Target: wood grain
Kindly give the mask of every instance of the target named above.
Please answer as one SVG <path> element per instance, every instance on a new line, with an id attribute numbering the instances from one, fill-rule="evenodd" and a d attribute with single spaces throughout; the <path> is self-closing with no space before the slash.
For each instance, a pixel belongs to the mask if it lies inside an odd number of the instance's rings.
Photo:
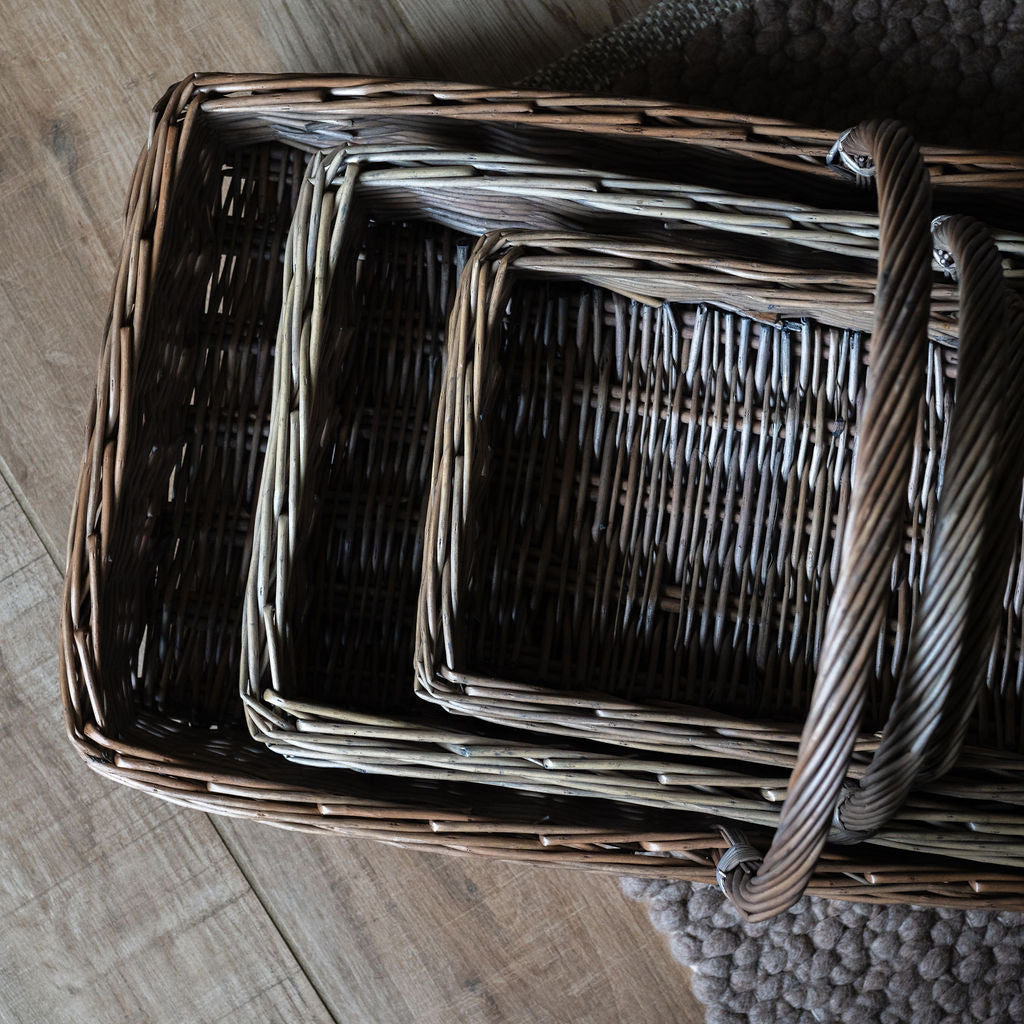
<path id="1" fill-rule="evenodd" d="M 521 77 L 648 5 L 644 0 L 619 0 L 609 5 L 533 0 L 523 4 L 472 5 L 464 0 L 363 0 L 332 4 L 324 0 L 289 7 L 274 0 L 230 0 L 215 7 L 189 0 L 141 12 L 110 0 L 0 0 L 5 33 L 0 45 L 0 101 L 5 112 L 0 130 L 0 251 L 19 254 L 0 276 L 0 359 L 13 376 L 2 384 L 7 413 L 0 419 L 0 453 L 40 517 L 48 550 L 62 551 L 100 339 L 121 232 L 120 217 L 131 170 L 146 133 L 149 109 L 167 85 L 191 70 L 351 71 L 505 82 Z"/>
<path id="2" fill-rule="evenodd" d="M 0 832 L 3 870 L 0 890 L 0 1019 L 56 1022 L 194 1020 L 332 1019 L 327 1010 L 208 820 L 108 783 L 88 771 L 64 740 L 54 684 L 57 667 L 54 627 L 60 592 L 60 576 L 7 485 L 0 480 L 0 683 L 5 698 L 0 763 L 5 790 Z"/>
<path id="3" fill-rule="evenodd" d="M 290 69 L 325 72 L 348 71 L 505 84 L 514 82 L 650 6 L 646 0 L 610 0 L 604 3 L 568 2 L 564 0 L 533 0 L 523 3 L 474 4 L 468 0 L 428 3 L 423 0 L 356 0 L 341 4 L 327 0 L 308 0 L 299 10 L 272 0 L 259 0 L 261 25 L 281 64 Z"/>
<path id="4" fill-rule="evenodd" d="M 57 592 L 68 518 L 121 230 L 120 217 L 131 168 L 145 137 L 148 109 L 170 82 L 195 69 L 282 71 L 354 70 L 503 82 L 515 80 L 646 6 L 646 0 L 623 0 L 605 5 L 549 0 L 473 6 L 464 0 L 397 0 L 283 5 L 277 0 L 230 0 L 212 7 L 194 0 L 140 7 L 115 0 L 0 0 L 0 103 L 0 247 L 8 255 L 0 275 L 0 472 L 14 490 L 0 485 L 0 682 L 7 698 L 0 761 L 8 786 L 0 828 L 3 871 L 0 887 L 0 1020 L 91 1021 L 343 1020 L 348 1021 L 699 1021 L 703 1016 L 667 946 L 610 878 L 409 853 L 370 843 L 305 837 L 187 812 L 96 779 L 74 756 L 62 737 L 56 695 Z"/>
<path id="5" fill-rule="evenodd" d="M 300 950 L 309 975 L 337 1018 L 393 1024 L 414 1021 L 430 1024 L 475 1024 L 479 1021 L 525 1024 L 644 1022 L 648 1024 L 700 1022 L 704 1017 L 689 989 L 688 973 L 674 962 L 640 906 L 624 898 L 615 879 L 558 869 L 495 863 L 394 849 L 361 841 L 272 835 L 254 823 L 230 822 L 230 842 L 293 949 Z M 263 885 L 273 879 L 273 893 L 264 895 Z M 317 900 L 311 900 L 310 879 L 317 887 Z"/>

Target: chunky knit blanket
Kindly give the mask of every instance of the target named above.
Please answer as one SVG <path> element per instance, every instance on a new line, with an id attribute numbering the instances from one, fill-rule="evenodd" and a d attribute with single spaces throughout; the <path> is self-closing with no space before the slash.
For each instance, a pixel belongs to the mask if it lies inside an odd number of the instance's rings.
<path id="1" fill-rule="evenodd" d="M 716 888 L 658 881 L 624 880 L 623 889 L 631 898 L 647 901 L 652 924 L 667 935 L 674 957 L 693 968 L 693 992 L 707 1007 L 707 1024 L 806 1024 L 822 1022 L 849 1024 L 964 1024 L 969 1021 L 1002 1024 L 1024 1021 L 1024 914 L 843 903 L 805 897 L 788 912 L 766 923 L 744 923 Z"/>

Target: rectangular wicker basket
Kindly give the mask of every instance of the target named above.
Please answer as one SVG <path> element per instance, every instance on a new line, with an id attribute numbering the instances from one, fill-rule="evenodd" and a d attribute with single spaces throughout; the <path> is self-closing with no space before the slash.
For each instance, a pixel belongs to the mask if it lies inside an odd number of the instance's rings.
<path id="1" fill-rule="evenodd" d="M 288 763 L 246 736 L 236 704 L 242 598 L 249 561 L 254 504 L 270 422 L 275 336 L 282 300 L 277 264 L 305 169 L 305 152 L 356 138 L 372 141 L 384 132 L 417 145 L 437 127 L 441 135 L 531 154 L 562 141 L 561 131 L 648 136 L 655 150 L 669 154 L 666 171 L 697 153 L 714 172 L 827 195 L 836 191 L 812 155 L 822 136 L 783 125 L 738 123 L 719 115 L 611 101 L 352 79 L 255 79 L 237 75 L 187 79 L 161 100 L 128 197 L 125 240 L 69 541 L 68 573 L 62 616 L 62 690 L 69 736 L 95 769 L 117 780 L 192 807 L 264 820 L 286 827 L 354 834 L 437 848 L 712 880 L 716 853 L 728 844 L 704 816 L 648 810 L 604 800 L 496 789 L 438 777 L 415 780 L 345 771 L 323 772 Z M 821 862 L 810 891 L 848 897 L 1013 904 L 1021 887 L 1017 873 L 888 853 L 882 859 L 860 851 L 851 856 L 830 854 Z M 931 156 L 938 180 L 954 195 L 971 195 L 981 176 L 985 190 L 1020 179 L 1020 168 L 1005 160 L 944 153 Z M 637 152 L 608 146 L 620 174 Z"/>
<path id="2" fill-rule="evenodd" d="M 835 584 L 870 349 L 873 280 L 853 276 L 817 284 L 806 275 L 729 258 L 720 244 L 712 265 L 695 253 L 655 244 L 519 232 L 495 236 L 478 245 L 452 312 L 451 371 L 443 395 L 428 519 L 416 662 L 419 693 L 454 712 L 495 722 L 663 753 L 691 755 L 701 736 L 729 736 L 737 757 L 757 763 L 796 742 L 807 710 L 830 592 Z M 920 417 L 916 467 L 907 496 L 906 539 L 893 567 L 891 614 L 877 629 L 878 668 L 868 700 L 868 728 L 880 729 L 888 713 L 931 540 L 957 370 L 955 293 L 933 287 L 926 405 Z M 970 785 L 1017 776 L 1024 767 L 1024 705 L 1014 681 L 1024 654 L 1020 608 L 1024 571 L 1019 527 L 1016 547 L 1004 570 L 1007 614 L 971 732 Z M 665 306 L 641 321 L 617 307 L 603 339 L 522 329 L 510 340 L 506 308 L 517 284 L 539 274 L 584 279 Z M 759 320 L 729 310 L 771 310 Z"/>
<path id="3" fill-rule="evenodd" d="M 420 624 L 456 623 L 441 584 L 472 575 L 449 564 L 460 545 L 468 561 L 478 561 L 461 537 L 456 509 L 473 508 L 477 469 L 461 424 L 486 426 L 486 401 L 461 415 L 457 397 L 471 401 L 474 379 L 492 380 L 499 362 L 471 352 L 470 339 L 480 340 L 470 308 L 493 315 L 506 305 L 501 286 L 526 273 L 612 286 L 611 295 L 592 287 L 581 294 L 629 327 L 635 345 L 653 346 L 651 321 L 613 291 L 662 299 L 710 293 L 720 300 L 805 314 L 812 306 L 859 324 L 870 318 L 873 279 L 865 273 L 815 288 L 803 272 L 756 266 L 726 256 L 728 236 L 715 235 L 719 254 L 713 271 L 685 248 L 564 233 L 521 235 L 481 243 L 465 272 L 453 318 L 456 340 L 444 429 L 433 442 L 447 311 L 464 256 L 435 219 L 479 226 L 490 215 L 476 194 L 495 194 L 508 209 L 507 182 L 481 170 L 501 158 L 475 155 L 480 171 L 444 206 L 398 191 L 389 172 L 370 172 L 369 195 L 358 187 L 366 172 L 358 146 L 314 158 L 302 187 L 287 250 L 267 457 L 260 488 L 243 626 L 242 693 L 252 736 L 299 763 L 432 779 L 460 777 L 523 790 L 611 797 L 643 805 L 710 814 L 718 820 L 770 826 L 777 819 L 781 756 L 799 740 L 798 728 L 701 709 L 697 696 L 685 711 L 662 710 L 658 742 L 682 748 L 684 758 L 627 757 L 468 724 L 465 730 L 415 699 L 412 692 L 413 628 L 423 549 L 439 553 L 428 565 L 423 595 L 436 595 Z M 974 860 L 981 849 L 1002 866 L 1024 867 L 1003 815 L 991 824 L 976 806 L 984 779 L 943 783 L 943 796 L 959 791 L 967 801 L 943 810 L 943 829 L 935 828 L 934 793 L 926 792 L 871 842 Z M 510 317 L 521 337 L 545 338 L 579 329 L 594 357 L 624 349 L 625 327 L 614 340 L 567 308 L 581 308 L 580 294 L 549 294 L 535 288 Z M 534 396 L 513 402 L 519 426 L 496 431 L 514 445 L 523 436 L 534 446 L 532 460 L 495 451 L 496 474 L 538 462 L 539 426 L 558 415 Z M 495 570 L 461 606 L 524 617 L 515 637 L 542 632 L 546 609 L 531 621 Z M 847 441 L 822 428 L 810 448 L 840 492 L 850 479 Z M 843 415 L 858 389 L 847 374 L 862 374 L 859 333 L 848 330 L 832 339 L 847 352 L 833 391 L 843 394 Z M 610 666 L 631 640 L 602 621 L 588 621 L 581 636 L 608 638 L 597 662 Z M 694 423 L 694 415 L 662 411 L 660 397 L 643 391 L 629 405 L 638 425 L 653 407 L 664 425 Z M 673 374 L 682 337 L 666 306 L 654 331 L 676 341 L 674 358 L 660 348 L 651 358 Z M 949 286 L 937 286 L 933 330 L 941 338 L 951 331 Z M 414 184 L 433 181 L 433 167 L 453 164 L 452 154 L 422 154 Z M 528 550 L 504 537 L 485 562 L 497 567 L 504 554 Z M 541 498 L 529 506 L 537 524 L 554 523 L 556 515 Z M 500 663 L 515 664 L 518 651 L 486 637 Z M 533 371 L 549 390 L 557 378 L 556 359 Z M 597 370 L 575 381 L 609 393 Z M 598 406 L 595 416 L 615 432 L 616 412 Z M 418 219 L 390 225 L 379 218 L 395 215 L 395 206 Z M 567 732 L 553 716 L 539 716 L 538 727 Z M 433 515 L 423 544 L 423 514 L 429 492 Z M 437 532 L 438 519 L 451 523 L 451 545 Z M 501 680 L 493 684 L 509 702 L 518 694 Z M 557 399 L 564 417 L 573 400 L 567 392 Z M 779 374 L 766 345 L 765 373 Z M 755 434 L 751 459 L 769 439 Z M 838 557 L 824 541 L 823 565 Z M 639 551 L 641 542 L 630 537 L 621 547 Z M 679 403 L 684 391 L 682 376 L 673 384 Z M 577 599 L 592 588 L 572 582 Z M 377 187 L 390 181 L 383 204 Z M 562 193 L 579 189 L 580 174 Z M 608 393 L 619 414 L 627 407 Z"/>

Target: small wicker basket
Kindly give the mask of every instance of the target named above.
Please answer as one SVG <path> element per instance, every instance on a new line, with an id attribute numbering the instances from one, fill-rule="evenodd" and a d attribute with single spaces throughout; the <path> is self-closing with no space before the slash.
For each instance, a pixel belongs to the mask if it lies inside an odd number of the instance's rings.
<path id="1" fill-rule="evenodd" d="M 417 656 L 417 683 L 422 695 L 457 713 L 640 749 L 685 754 L 706 735 L 728 735 L 743 759 L 761 760 L 767 731 L 772 750 L 799 739 L 791 724 L 806 715 L 827 610 L 837 578 L 873 339 L 861 330 L 868 308 L 852 297 L 828 308 L 828 297 L 790 296 L 776 275 L 720 260 L 710 269 L 678 249 L 593 237 L 515 232 L 492 234 L 476 245 L 451 317 L 452 370 L 444 390 L 430 507 Z M 892 620 L 878 623 L 871 646 L 878 651 L 868 704 L 875 728 L 882 727 L 909 643 L 911 618 L 932 546 L 959 362 L 951 318 L 933 310 L 927 356 L 922 362 L 914 470 L 907 491 L 902 542 L 890 574 Z M 972 770 L 1020 771 L 1023 710 L 1006 684 L 1022 648 L 1019 617 L 999 637 L 988 689 L 973 726 Z M 514 285 L 538 276 L 583 278 L 652 303 L 647 307 L 585 303 L 554 328 L 526 324 Z M 1023 588 L 1018 550 L 1001 565 L 999 591 L 1013 596 Z M 1007 418 L 998 396 L 985 412 L 1000 424 Z M 758 319 L 729 307 L 774 310 Z M 812 307 L 824 309 L 830 323 L 809 317 Z M 712 295 L 716 305 L 685 300 Z M 990 333 L 993 350 L 1006 332 Z"/>
<path id="2" fill-rule="evenodd" d="M 610 174 L 657 170 L 668 181 L 685 165 L 706 184 L 821 203 L 846 195 L 819 158 L 824 133 L 655 104 L 362 79 L 197 76 L 173 88 L 159 104 L 129 194 L 125 237 L 69 538 L 67 578 L 61 620 L 61 683 L 68 735 L 93 768 L 111 778 L 193 808 L 264 820 L 280 827 L 358 835 L 437 849 L 712 881 L 718 856 L 732 842 L 707 815 L 655 810 L 599 799 L 468 784 L 459 778 L 373 776 L 345 769 L 323 772 L 285 761 L 246 734 L 237 698 L 243 594 L 250 561 L 254 505 L 269 433 L 276 331 L 283 298 L 277 266 L 306 169 L 307 153 L 347 142 L 401 141 L 542 157 L 573 152 L 574 139 L 602 139 L 599 156 Z M 835 897 L 1000 906 L 1019 904 L 1021 872 L 991 866 L 983 852 L 969 864 L 909 853 L 825 853 L 808 890 Z M 1002 203 L 1022 181 L 1021 163 L 1008 158 L 936 150 L 925 159 L 953 208 Z"/>
<path id="3" fill-rule="evenodd" d="M 867 123 L 845 140 L 876 157 L 885 195 L 877 322 L 869 373 L 862 368 L 855 305 L 823 314 L 833 323 L 763 326 L 753 342 L 750 320 L 701 309 L 682 339 L 675 323 L 617 324 L 608 339 L 501 330 L 516 273 L 558 273 L 575 247 L 593 279 L 617 282 L 639 295 L 671 296 L 673 254 L 662 250 L 652 271 L 635 247 L 523 235 L 482 239 L 466 270 L 452 317 L 451 367 L 442 400 L 427 526 L 417 649 L 417 687 L 447 709 L 489 720 L 642 748 L 692 752 L 694 730 L 721 731 L 719 720 L 698 710 L 745 711 L 754 721 L 731 731 L 737 753 L 756 762 L 765 719 L 794 708 L 808 715 L 779 828 L 762 877 L 737 883 L 731 872 L 759 855 L 739 838 L 723 866 L 722 886 L 754 917 L 778 913 L 798 897 L 825 839 L 858 842 L 876 834 L 920 779 L 941 777 L 956 762 L 979 690 L 986 690 L 972 733 L 992 751 L 972 751 L 970 776 L 1003 806 L 993 811 L 1010 842 L 1023 823 L 1018 792 L 997 792 L 1022 766 L 1018 722 L 1006 720 L 1007 669 L 1021 664 L 1021 623 L 1012 610 L 1019 589 L 1024 425 L 1018 397 L 1024 387 L 1024 308 L 1015 297 L 1012 323 L 998 253 L 981 226 L 967 218 L 939 219 L 942 261 L 963 261 L 963 317 L 949 375 L 958 378 L 956 409 L 935 340 L 926 346 L 928 308 L 927 177 L 899 125 Z M 872 764 L 837 807 L 866 697 L 886 713 L 895 678 L 895 708 Z M 769 303 L 751 288 L 746 308 L 807 313 L 773 294 Z M 730 303 L 745 285 L 709 282 L 705 293 Z M 861 473 L 853 483 L 851 438 L 860 441 Z M 1004 602 L 1011 627 L 999 634 Z"/>

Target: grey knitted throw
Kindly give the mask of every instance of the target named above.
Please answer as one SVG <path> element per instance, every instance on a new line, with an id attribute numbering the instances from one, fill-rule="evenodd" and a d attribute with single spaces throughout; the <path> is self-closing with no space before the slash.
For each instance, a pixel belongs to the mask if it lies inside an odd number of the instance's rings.
<path id="1" fill-rule="evenodd" d="M 904 120 L 921 142 L 1012 149 L 1024 148 L 1024 4 L 1019 0 L 667 0 L 527 79 L 524 84 L 655 97 L 793 120 L 838 131 L 868 116 L 894 116 Z"/>
<path id="2" fill-rule="evenodd" d="M 1024 0 L 666 0 L 527 80 L 526 85 L 644 95 L 786 118 L 839 130 L 869 116 L 888 115 L 903 118 L 924 142 L 1024 149 Z M 626 895 L 647 902 L 653 925 L 666 934 L 676 959 L 694 968 L 693 991 L 706 1006 L 708 1024 L 848 1024 L 1007 1024 L 1024 1021 L 1024 914 L 835 903 L 807 897 L 777 919 L 756 925 L 744 924 L 716 889 L 677 883 L 624 880 Z"/>
<path id="3" fill-rule="evenodd" d="M 998 1024 L 1024 1021 L 1024 914 L 851 904 L 806 897 L 779 918 L 757 924 L 744 923 L 717 888 L 659 881 L 623 880 L 626 895 L 647 902 L 652 924 L 666 934 L 675 958 L 694 968 L 693 991 L 707 1007 L 707 1024 L 797 1024 L 831 1022 L 838 1024 L 964 1024 L 971 1021 Z"/>

